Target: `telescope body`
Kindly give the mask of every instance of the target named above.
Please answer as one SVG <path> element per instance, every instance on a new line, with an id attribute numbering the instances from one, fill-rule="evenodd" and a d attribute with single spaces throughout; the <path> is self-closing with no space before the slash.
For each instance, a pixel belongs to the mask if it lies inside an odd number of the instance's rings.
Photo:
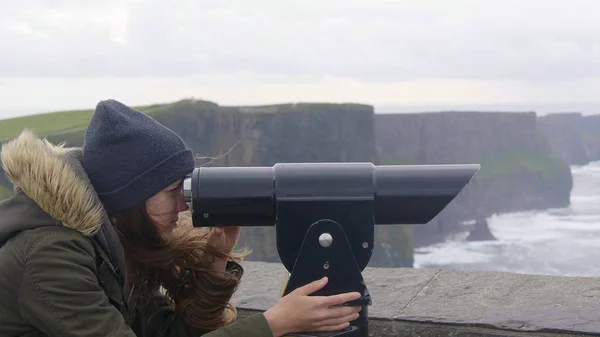
<path id="1" fill-rule="evenodd" d="M 212 167 L 196 168 L 190 177 L 184 181 L 184 194 L 192 212 L 192 219 L 194 227 L 217 226 L 276 226 L 277 251 L 290 276 L 284 294 L 327 275 L 329 283 L 315 294 L 324 296 L 353 291 L 359 291 L 363 296 L 349 305 L 363 306 L 359 317 L 347 330 L 327 336 L 359 337 L 368 336 L 367 306 L 372 302 L 361 273 L 370 261 L 374 247 L 374 225 L 415 225 L 428 223 L 444 209 L 472 179 L 481 166 L 476 164 L 375 166 L 371 163 L 350 163 L 280 163 L 270 167 Z M 299 333 L 292 336 L 317 336 Z"/>
<path id="2" fill-rule="evenodd" d="M 480 168 L 478 164 L 425 165 L 386 165 L 376 166 L 371 163 L 292 163 L 288 164 L 276 164 L 271 167 L 212 167 L 196 168 L 186 182 L 191 185 L 186 192 L 194 217 L 194 225 L 199 226 L 275 226 L 277 222 L 278 202 L 283 201 L 297 201 L 306 200 L 326 202 L 330 203 L 373 200 L 374 204 L 373 217 L 376 225 L 424 224 L 430 221 L 454 199 Z"/>

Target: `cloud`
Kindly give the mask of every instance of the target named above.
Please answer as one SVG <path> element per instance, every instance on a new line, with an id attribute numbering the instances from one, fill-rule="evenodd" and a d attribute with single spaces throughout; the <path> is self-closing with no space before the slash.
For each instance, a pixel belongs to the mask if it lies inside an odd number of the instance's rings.
<path id="1" fill-rule="evenodd" d="M 317 81 L 326 77 L 350 78 L 373 83 L 424 80 L 492 80 L 550 82 L 555 81 L 571 81 L 600 77 L 600 22 L 594 17 L 600 8 L 600 2 L 592 0 L 556 1 L 541 0 L 429 1 L 340 0 L 280 1 L 269 0 L 207 1 L 184 0 L 180 1 L 42 1 L 13 3 L 0 17 L 0 47 L 12 51 L 1 56 L 0 77 L 52 77 L 75 78 L 112 77 L 180 77 L 195 76 L 241 78 L 264 81 L 289 82 Z"/>
<path id="2" fill-rule="evenodd" d="M 113 97 L 133 105 L 172 101 L 187 97 L 212 100 L 222 104 L 262 104 L 305 101 L 359 102 L 382 106 L 404 106 L 404 112 L 419 106 L 454 106 L 520 103 L 517 110 L 530 110 L 543 105 L 544 111 L 581 109 L 572 102 L 592 102 L 584 106 L 586 112 L 597 113 L 600 87 L 600 24 L 595 15 L 600 9 L 600 0 L 559 0 L 424 0 L 414 1 L 368 0 L 218 0 L 104 0 L 24 0 L 7 2 L 0 13 L 0 85 L 0 118 L 49 110 L 93 108 L 99 100 Z"/>

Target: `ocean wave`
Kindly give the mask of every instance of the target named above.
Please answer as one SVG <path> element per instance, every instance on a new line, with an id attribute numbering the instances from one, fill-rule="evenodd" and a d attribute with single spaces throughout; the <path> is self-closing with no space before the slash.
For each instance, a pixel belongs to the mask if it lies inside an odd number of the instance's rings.
<path id="1" fill-rule="evenodd" d="M 502 271 L 518 273 L 571 276 L 600 276 L 600 162 L 594 162 L 584 166 L 572 167 L 574 182 L 570 206 L 565 208 L 519 212 L 494 215 L 487 219 L 490 230 L 498 241 L 470 242 L 465 240 L 467 235 L 456 235 L 446 242 L 415 250 L 415 268 L 429 267 L 448 269 L 461 269 Z"/>

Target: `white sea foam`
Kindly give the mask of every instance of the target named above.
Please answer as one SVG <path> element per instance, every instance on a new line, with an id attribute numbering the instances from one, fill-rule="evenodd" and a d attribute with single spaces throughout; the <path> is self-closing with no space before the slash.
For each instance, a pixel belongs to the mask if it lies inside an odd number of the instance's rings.
<path id="1" fill-rule="evenodd" d="M 492 216 L 488 220 L 491 231 L 499 241 L 479 242 L 466 242 L 464 233 L 457 235 L 443 243 L 418 249 L 415 253 L 415 267 L 433 267 L 447 269 L 461 269 L 507 271 L 520 273 L 572 276 L 600 276 L 600 162 L 595 162 L 584 166 L 572 167 L 574 186 L 571 197 L 571 206 L 567 208 L 533 212 L 519 212 Z"/>

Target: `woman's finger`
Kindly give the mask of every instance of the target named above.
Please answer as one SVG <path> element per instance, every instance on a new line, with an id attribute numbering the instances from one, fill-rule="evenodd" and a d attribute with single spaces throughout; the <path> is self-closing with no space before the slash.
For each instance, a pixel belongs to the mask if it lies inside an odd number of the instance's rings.
<path id="1" fill-rule="evenodd" d="M 325 314 L 326 312 L 324 319 L 337 318 L 347 316 L 361 311 L 363 309 L 360 307 L 342 306 L 340 307 L 333 307 L 326 309 Z"/>
<path id="2" fill-rule="evenodd" d="M 294 295 L 306 296 L 311 294 L 322 288 L 326 285 L 328 281 L 328 277 L 324 277 L 319 280 L 316 280 L 309 283 L 292 291 L 292 293 L 288 294 L 288 296 L 293 294 Z M 311 300 L 325 301 L 324 297 L 313 296 Z"/>
<path id="3" fill-rule="evenodd" d="M 321 326 L 337 326 L 346 322 L 347 322 L 353 321 L 359 318 L 359 313 L 355 312 L 342 316 L 336 316 L 319 322 L 318 324 Z"/>
<path id="4" fill-rule="evenodd" d="M 340 305 L 353 300 L 359 299 L 362 295 L 358 292 L 353 292 L 349 293 L 344 293 L 330 296 L 326 297 L 325 302 L 326 305 L 331 306 Z"/>

